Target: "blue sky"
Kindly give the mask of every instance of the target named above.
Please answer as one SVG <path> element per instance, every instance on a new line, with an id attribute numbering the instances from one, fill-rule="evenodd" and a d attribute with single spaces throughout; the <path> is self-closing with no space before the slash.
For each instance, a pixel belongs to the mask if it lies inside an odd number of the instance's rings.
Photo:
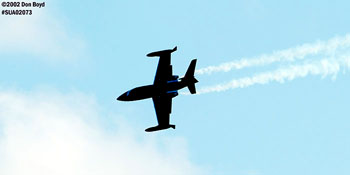
<path id="1" fill-rule="evenodd" d="M 0 38 L 0 58 L 2 62 L 0 72 L 3 108 L 1 124 L 3 135 L 10 133 L 12 124 L 7 122 L 14 114 L 5 107 L 14 99 L 29 103 L 45 104 L 53 93 L 53 102 L 47 102 L 49 106 L 56 106 L 59 114 L 66 115 L 66 107 L 61 107 L 61 103 L 66 104 L 73 115 L 84 117 L 86 107 L 93 114 L 102 137 L 116 134 L 121 137 L 103 137 L 98 139 L 87 137 L 87 143 L 101 142 L 100 147 L 111 144 L 106 140 L 111 139 L 119 144 L 118 140 L 132 140 L 133 146 L 141 155 L 126 151 L 123 156 L 152 156 L 165 158 L 168 169 L 188 169 L 199 174 L 275 175 L 314 174 L 320 175 L 333 174 L 344 175 L 350 173 L 349 165 L 350 161 L 349 117 L 348 98 L 349 76 L 347 67 L 341 69 L 334 80 L 333 74 L 319 74 L 293 78 L 282 83 L 276 81 L 223 91 L 194 95 L 180 95 L 173 100 L 173 110 L 170 121 L 178 126 L 175 130 L 168 130 L 156 133 L 145 133 L 144 129 L 156 124 L 155 114 L 151 100 L 126 103 L 115 101 L 116 97 L 133 87 L 152 83 L 157 65 L 159 59 L 146 57 L 146 53 L 178 46 L 178 51 L 173 54 L 172 61 L 174 73 L 183 76 L 192 58 L 198 58 L 197 68 L 201 68 L 244 59 L 248 60 L 264 55 L 271 55 L 275 52 L 300 46 L 306 43 L 325 42 L 337 36 L 343 38 L 349 33 L 349 1 L 263 1 L 259 0 L 237 1 L 122 1 L 87 2 L 62 0 L 60 1 L 46 1 L 46 7 L 42 9 L 34 9 L 34 15 L 25 17 L 1 16 L 0 22 L 3 27 L 0 32 L 6 35 Z M 291 65 L 302 65 L 332 56 L 335 60 L 340 55 L 347 55 L 349 47 L 344 47 L 342 51 L 333 55 L 318 54 L 305 56 L 303 60 L 291 62 L 276 62 L 272 64 L 255 66 L 225 72 L 197 75 L 199 89 L 224 83 L 244 77 L 251 77 L 263 73 L 287 68 Z M 93 101 L 91 106 L 79 106 L 87 98 Z M 91 131 L 92 125 L 83 122 L 86 128 L 78 131 Z M 112 159 L 97 156 L 98 160 L 116 162 Z M 11 142 L 3 136 L 0 142 L 6 145 Z M 76 134 L 74 138 L 86 138 L 84 134 Z M 149 142 L 151 151 L 142 147 Z M 181 154 L 180 159 L 167 157 Z M 107 174 L 119 172 L 112 168 Z M 28 106 L 17 110 L 28 111 Z M 154 148 L 162 151 L 152 154 Z M 181 164 L 182 160 L 189 161 L 186 165 Z M 30 115 L 24 111 L 22 118 Z M 36 135 L 34 131 L 31 137 L 35 139 Z M 126 168 L 124 172 L 133 173 Z M 57 132 L 63 129 L 57 126 Z M 15 160 L 12 166 L 18 166 Z M 41 140 L 49 145 L 48 140 Z M 95 166 L 97 173 L 100 166 Z M 12 109 L 17 112 L 15 104 Z M 147 163 L 142 159 L 139 163 Z M 38 105 L 38 111 L 43 107 Z"/>

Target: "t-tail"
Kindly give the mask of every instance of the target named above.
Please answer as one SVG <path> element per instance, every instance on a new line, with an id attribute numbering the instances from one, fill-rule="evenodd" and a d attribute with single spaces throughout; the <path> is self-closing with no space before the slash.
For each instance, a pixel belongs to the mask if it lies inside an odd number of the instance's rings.
<path id="1" fill-rule="evenodd" d="M 187 70 L 185 76 L 181 79 L 186 82 L 187 82 L 187 86 L 191 94 L 196 94 L 195 82 L 196 84 L 198 81 L 199 80 L 195 79 L 194 75 L 196 63 L 197 59 L 193 59 L 190 64 Z"/>

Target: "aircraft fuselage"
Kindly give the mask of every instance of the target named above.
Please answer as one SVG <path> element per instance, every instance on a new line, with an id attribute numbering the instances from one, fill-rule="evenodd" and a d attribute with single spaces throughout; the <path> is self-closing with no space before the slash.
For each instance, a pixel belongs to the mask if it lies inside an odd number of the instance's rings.
<path id="1" fill-rule="evenodd" d="M 167 83 L 165 84 L 153 85 L 149 85 L 137 87 L 126 92 L 117 98 L 117 100 L 124 101 L 130 101 L 141 100 L 154 97 L 155 96 L 159 96 L 163 94 L 170 94 L 168 95 L 174 97 L 178 95 L 178 90 L 183 88 L 189 85 L 185 82 L 180 80 L 179 82 L 176 78 L 176 80 L 167 81 Z"/>
<path id="2" fill-rule="evenodd" d="M 170 116 L 172 109 L 172 99 L 178 95 L 178 91 L 186 86 L 191 94 L 196 94 L 196 90 L 195 85 L 198 81 L 194 76 L 197 59 L 193 59 L 190 63 L 186 72 L 184 76 L 180 80 L 178 75 L 173 75 L 173 72 L 171 62 L 171 53 L 177 50 L 177 46 L 172 49 L 158 51 L 147 54 L 148 57 L 159 57 L 158 65 L 154 79 L 153 84 L 144 86 L 137 87 L 126 92 L 119 96 L 116 100 L 123 101 L 132 101 L 141 100 L 145 99 L 152 98 L 153 103 L 157 118 L 158 124 L 157 126 L 147 128 L 145 131 L 150 132 L 171 128 L 175 129 L 175 125 L 170 124 Z"/>

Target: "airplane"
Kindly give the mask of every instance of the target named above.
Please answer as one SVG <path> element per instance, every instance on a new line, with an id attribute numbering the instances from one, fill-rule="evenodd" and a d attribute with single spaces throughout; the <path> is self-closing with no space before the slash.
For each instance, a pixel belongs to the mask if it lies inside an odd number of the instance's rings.
<path id="1" fill-rule="evenodd" d="M 122 101 L 130 101 L 141 100 L 149 98 L 152 98 L 158 122 L 158 125 L 153 127 L 148 128 L 144 131 L 151 132 L 171 128 L 175 129 L 175 125 L 169 124 L 170 116 L 172 105 L 172 99 L 178 95 L 178 90 L 179 90 L 187 86 L 191 94 L 195 94 L 196 92 L 195 84 L 199 81 L 195 79 L 194 75 L 196 63 L 196 59 L 192 60 L 183 78 L 179 78 L 177 75 L 173 75 L 171 61 L 171 53 L 177 50 L 177 47 L 173 47 L 175 48 L 171 49 L 154 52 L 147 54 L 148 57 L 160 57 L 159 60 L 158 65 L 153 84 L 134 88 L 124 93 L 117 98 L 117 100 Z"/>

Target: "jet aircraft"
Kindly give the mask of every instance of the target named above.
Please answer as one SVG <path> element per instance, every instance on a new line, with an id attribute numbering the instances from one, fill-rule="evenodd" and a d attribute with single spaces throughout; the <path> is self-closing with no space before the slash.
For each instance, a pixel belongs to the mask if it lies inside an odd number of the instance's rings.
<path id="1" fill-rule="evenodd" d="M 148 128 L 144 131 L 149 132 L 156 131 L 171 128 L 175 129 L 175 125 L 169 124 L 170 116 L 172 105 L 172 99 L 178 95 L 178 90 L 179 90 L 187 86 L 191 94 L 196 94 L 195 84 L 199 81 L 195 79 L 194 74 L 197 59 L 192 60 L 183 78 L 179 78 L 177 75 L 173 75 L 171 61 L 171 53 L 177 50 L 177 46 L 176 48 L 154 52 L 147 54 L 148 57 L 160 57 L 159 60 L 158 65 L 153 84 L 134 88 L 124 93 L 117 98 L 117 100 L 122 101 L 130 101 L 141 100 L 149 98 L 152 98 L 158 122 L 158 125 L 153 127 Z"/>

